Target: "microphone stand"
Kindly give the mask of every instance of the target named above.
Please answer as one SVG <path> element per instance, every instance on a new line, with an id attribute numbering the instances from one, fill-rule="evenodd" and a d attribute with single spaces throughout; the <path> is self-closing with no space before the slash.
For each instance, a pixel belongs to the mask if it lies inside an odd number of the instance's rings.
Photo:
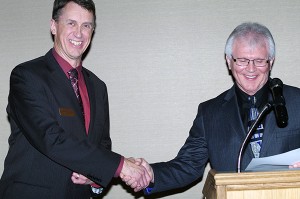
<path id="1" fill-rule="evenodd" d="M 263 108 L 259 114 L 257 118 L 252 125 L 251 125 L 249 130 L 240 148 L 238 159 L 238 163 L 237 168 L 238 173 L 240 173 L 241 161 L 242 154 L 244 150 L 246 144 L 247 144 L 251 137 L 253 132 L 257 127 L 258 125 L 261 121 L 263 117 L 267 112 L 268 111 L 272 108 L 272 105 L 269 103 L 267 103 Z"/>

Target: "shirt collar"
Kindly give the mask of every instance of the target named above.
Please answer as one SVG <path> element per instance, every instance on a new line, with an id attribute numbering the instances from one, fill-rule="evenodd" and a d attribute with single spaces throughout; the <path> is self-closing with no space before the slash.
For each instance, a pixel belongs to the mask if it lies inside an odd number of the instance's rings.
<path id="1" fill-rule="evenodd" d="M 69 71 L 74 68 L 64 59 L 56 52 L 54 48 L 52 50 L 52 53 L 54 57 L 66 75 L 68 77 L 69 77 L 68 75 L 68 71 Z M 76 68 L 76 70 L 79 72 L 77 73 L 81 72 L 82 68 L 82 61 Z"/>
<path id="2" fill-rule="evenodd" d="M 268 82 L 258 91 L 253 95 L 256 97 L 256 106 L 259 107 L 260 107 L 266 104 L 268 101 Z M 245 105 L 249 104 L 249 100 L 248 99 L 249 95 L 244 92 L 235 84 L 235 90 L 237 97 L 239 105 L 241 108 L 244 104 Z"/>

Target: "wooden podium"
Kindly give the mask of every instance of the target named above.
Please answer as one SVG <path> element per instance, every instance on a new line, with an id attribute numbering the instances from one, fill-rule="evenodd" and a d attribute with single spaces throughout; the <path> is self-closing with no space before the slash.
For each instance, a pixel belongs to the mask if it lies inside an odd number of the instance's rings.
<path id="1" fill-rule="evenodd" d="M 300 199 L 300 170 L 279 171 L 265 172 L 253 172 L 231 173 L 218 173 L 214 170 L 210 170 L 207 177 L 203 190 L 203 194 L 205 199 Z"/>

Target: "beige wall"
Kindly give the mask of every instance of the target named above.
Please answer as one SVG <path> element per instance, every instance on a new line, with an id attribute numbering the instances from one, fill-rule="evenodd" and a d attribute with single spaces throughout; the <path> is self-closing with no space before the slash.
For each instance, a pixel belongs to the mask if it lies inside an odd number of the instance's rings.
<path id="1" fill-rule="evenodd" d="M 166 161 L 174 157 L 186 139 L 196 113 L 198 104 L 217 95 L 232 85 L 231 79 L 228 75 L 223 57 L 223 52 L 225 41 L 235 26 L 245 21 L 255 21 L 265 24 L 272 32 L 277 45 L 277 56 L 272 76 L 281 78 L 284 83 L 300 87 L 300 39 L 300 0 L 272 0 L 266 1 L 260 0 L 250 1 L 230 0 L 226 1 L 220 0 L 96 0 L 98 25 L 91 50 L 84 62 L 84 66 L 95 72 L 108 85 L 111 117 L 111 135 L 113 142 L 113 150 L 126 156 L 145 157 L 149 162 Z M 34 0 L 30 1 L 10 0 L 0 6 L 0 34 L 1 38 L 0 53 L 1 57 L 0 90 L 0 172 L 2 172 L 4 159 L 8 149 L 7 141 L 10 131 L 5 111 L 9 86 L 9 75 L 13 67 L 17 64 L 44 54 L 52 45 L 49 29 L 52 7 L 52 1 Z M 181 198 L 197 199 L 201 197 L 202 186 L 203 181 L 179 194 L 162 197 L 163 198 Z M 105 198 L 112 199 L 119 199 L 134 198 L 131 192 L 116 184 L 111 189 Z"/>

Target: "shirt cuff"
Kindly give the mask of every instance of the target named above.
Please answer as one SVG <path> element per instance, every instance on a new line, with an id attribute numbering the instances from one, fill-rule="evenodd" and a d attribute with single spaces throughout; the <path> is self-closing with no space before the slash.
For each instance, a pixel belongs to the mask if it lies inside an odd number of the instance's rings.
<path id="1" fill-rule="evenodd" d="M 91 184 L 89 185 L 95 188 L 100 188 L 101 186 L 95 183 L 93 183 Z"/>
<path id="2" fill-rule="evenodd" d="M 147 186 L 149 187 L 146 187 L 144 191 L 145 195 L 150 195 L 152 190 L 154 187 L 154 183 L 150 182 L 151 183 Z"/>
<path id="3" fill-rule="evenodd" d="M 121 156 L 121 159 L 118 167 L 116 171 L 114 176 L 115 178 L 119 177 L 124 163 L 124 158 L 125 157 Z"/>

